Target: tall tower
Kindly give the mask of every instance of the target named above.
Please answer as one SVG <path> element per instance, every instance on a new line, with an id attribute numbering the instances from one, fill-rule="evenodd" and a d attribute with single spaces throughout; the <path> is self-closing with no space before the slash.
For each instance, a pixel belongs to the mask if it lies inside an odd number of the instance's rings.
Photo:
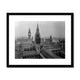
<path id="1" fill-rule="evenodd" d="M 41 40 L 39 30 L 38 23 L 37 26 L 35 37 L 35 40 L 36 44 L 40 44 Z"/>
<path id="2" fill-rule="evenodd" d="M 28 36 L 29 40 L 31 37 L 31 32 L 29 27 Z"/>

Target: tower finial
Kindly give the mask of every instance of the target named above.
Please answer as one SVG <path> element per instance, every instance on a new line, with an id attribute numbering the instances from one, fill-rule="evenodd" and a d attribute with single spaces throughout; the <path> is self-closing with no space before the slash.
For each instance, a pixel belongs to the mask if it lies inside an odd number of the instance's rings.
<path id="1" fill-rule="evenodd" d="M 29 40 L 31 37 L 31 32 L 29 27 L 28 36 Z"/>
<path id="2" fill-rule="evenodd" d="M 37 23 L 37 32 L 39 32 L 39 28 Z"/>

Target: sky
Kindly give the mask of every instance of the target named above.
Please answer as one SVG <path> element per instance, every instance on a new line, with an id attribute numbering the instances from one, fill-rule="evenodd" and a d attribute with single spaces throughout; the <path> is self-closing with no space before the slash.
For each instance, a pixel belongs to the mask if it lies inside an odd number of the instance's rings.
<path id="1" fill-rule="evenodd" d="M 31 37 L 32 35 L 34 39 L 35 35 L 36 29 L 37 28 L 37 24 L 38 24 L 39 30 L 41 37 L 45 37 L 43 38 L 48 37 L 51 35 L 52 35 L 52 37 L 60 38 L 64 38 L 65 36 L 65 21 L 19 21 L 15 22 L 15 38 L 26 37 L 28 37 L 28 32 L 30 27 L 31 33 Z"/>

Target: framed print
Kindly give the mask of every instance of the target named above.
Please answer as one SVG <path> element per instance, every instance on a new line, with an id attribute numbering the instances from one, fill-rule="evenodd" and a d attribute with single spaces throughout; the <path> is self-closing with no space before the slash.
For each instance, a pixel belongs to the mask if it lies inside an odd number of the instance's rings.
<path id="1" fill-rule="evenodd" d="M 73 41 L 74 37 L 73 32 L 74 27 L 73 23 L 74 19 L 74 14 L 72 13 L 7 13 L 7 67 L 73 67 L 74 65 L 74 54 L 73 50 L 74 46 Z"/>

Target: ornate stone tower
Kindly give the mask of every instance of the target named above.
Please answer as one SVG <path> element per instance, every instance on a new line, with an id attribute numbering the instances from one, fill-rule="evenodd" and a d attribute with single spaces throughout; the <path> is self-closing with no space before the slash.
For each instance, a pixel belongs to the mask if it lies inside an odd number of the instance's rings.
<path id="1" fill-rule="evenodd" d="M 31 32 L 29 27 L 28 36 L 29 40 L 31 37 Z"/>
<path id="2" fill-rule="evenodd" d="M 40 44 L 41 40 L 39 30 L 38 23 L 37 26 L 35 37 L 35 40 L 36 44 Z"/>

